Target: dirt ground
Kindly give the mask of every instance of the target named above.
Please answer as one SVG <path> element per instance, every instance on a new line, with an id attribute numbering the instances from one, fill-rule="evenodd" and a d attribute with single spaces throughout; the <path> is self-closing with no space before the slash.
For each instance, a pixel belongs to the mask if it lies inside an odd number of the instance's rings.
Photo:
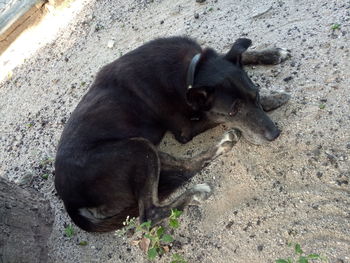
<path id="1" fill-rule="evenodd" d="M 292 97 L 288 104 L 270 114 L 282 130 L 282 135 L 275 141 L 265 146 L 254 146 L 242 139 L 231 152 L 217 159 L 185 187 L 201 182 L 210 182 L 214 187 L 214 194 L 199 207 L 193 206 L 186 210 L 181 219 L 181 228 L 174 233 L 176 241 L 172 250 L 182 255 L 190 262 L 273 262 L 279 258 L 287 258 L 295 253 L 286 243 L 299 243 L 306 253 L 319 253 L 327 257 L 329 262 L 350 263 L 350 58 L 350 1 L 326 0 L 276 0 L 258 1 L 208 0 L 201 4 L 193 0 L 133 0 L 80 0 L 84 8 L 74 14 L 74 19 L 51 41 L 14 70 L 0 85 L 0 175 L 40 191 L 50 201 L 55 215 L 55 222 L 49 246 L 51 262 L 148 262 L 139 248 L 130 244 L 133 238 L 119 237 L 114 233 L 102 234 L 90 234 L 75 228 L 75 235 L 71 238 L 65 237 L 64 228 L 71 222 L 55 192 L 53 184 L 55 150 L 65 122 L 92 82 L 99 68 L 145 42 L 160 36 L 187 35 L 196 39 L 204 46 L 210 46 L 221 52 L 227 51 L 236 38 L 244 36 L 253 39 L 253 49 L 275 46 L 291 49 L 292 57 L 281 65 L 246 68 L 253 80 L 263 89 L 288 91 Z M 190 156 L 216 142 L 231 127 L 227 124 L 195 138 L 189 145 L 181 146 L 167 135 L 160 148 L 177 155 Z M 166 255 L 158 262 L 170 262 L 170 257 Z M 114 41 L 114 47 L 108 47 L 108 41 Z M 87 246 L 77 245 L 86 240 Z"/>

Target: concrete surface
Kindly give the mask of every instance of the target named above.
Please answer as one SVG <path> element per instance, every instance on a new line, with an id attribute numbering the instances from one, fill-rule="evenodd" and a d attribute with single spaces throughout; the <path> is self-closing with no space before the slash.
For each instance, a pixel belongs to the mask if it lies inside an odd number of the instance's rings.
<path id="1" fill-rule="evenodd" d="M 47 1 L 45 0 L 2 0 L 0 3 L 0 54 L 12 43 L 21 32 L 36 22 L 42 15 L 43 11 L 41 10 L 43 6 Z"/>

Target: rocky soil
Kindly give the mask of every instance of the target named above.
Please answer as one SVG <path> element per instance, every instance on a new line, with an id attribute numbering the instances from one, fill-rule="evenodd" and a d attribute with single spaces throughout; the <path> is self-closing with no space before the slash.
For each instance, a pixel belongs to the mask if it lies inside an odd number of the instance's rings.
<path id="1" fill-rule="evenodd" d="M 270 115 L 283 131 L 277 140 L 265 146 L 253 146 L 242 139 L 230 153 L 220 157 L 202 171 L 187 187 L 199 182 L 209 182 L 216 188 L 213 196 L 199 207 L 191 206 L 182 216 L 180 229 L 176 231 L 172 251 L 183 255 L 190 262 L 273 262 L 279 258 L 286 258 L 294 254 L 288 243 L 300 243 L 305 253 L 319 253 L 328 258 L 329 262 L 350 262 L 350 42 L 350 1 L 324 0 L 276 0 L 258 1 L 208 0 L 198 4 L 195 0 L 133 0 L 80 0 L 84 5 L 67 27 L 60 31 L 55 40 L 44 47 L 14 70 L 12 76 L 0 83 L 0 175 L 43 193 L 54 209 L 55 221 L 50 244 L 50 262 L 148 262 L 139 248 L 131 244 L 133 237 L 118 237 L 115 233 L 101 234 L 90 234 L 75 228 L 75 235 L 70 238 L 65 235 L 64 228 L 71 223 L 53 187 L 55 150 L 65 122 L 92 82 L 99 68 L 145 42 L 160 36 L 187 35 L 196 39 L 204 46 L 210 46 L 221 52 L 226 52 L 237 37 L 247 37 L 253 40 L 253 50 L 277 45 L 290 49 L 293 56 L 281 65 L 246 68 L 253 80 L 263 89 L 289 91 L 292 97 L 290 102 Z M 160 148 L 177 155 L 190 156 L 216 142 L 231 125 L 227 124 L 197 137 L 188 145 L 180 146 L 168 135 Z M 158 262 L 170 262 L 170 257 L 166 254 Z M 82 241 L 88 242 L 85 246 L 78 245 Z"/>

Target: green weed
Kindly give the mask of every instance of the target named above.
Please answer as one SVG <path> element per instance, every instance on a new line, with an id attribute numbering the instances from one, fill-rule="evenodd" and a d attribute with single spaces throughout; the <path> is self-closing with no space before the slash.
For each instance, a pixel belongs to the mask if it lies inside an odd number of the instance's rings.
<path id="1" fill-rule="evenodd" d="M 333 31 L 336 30 L 340 30 L 341 26 L 339 23 L 336 23 L 332 24 L 331 28 Z"/>
<path id="2" fill-rule="evenodd" d="M 75 233 L 74 232 L 73 226 L 71 224 L 67 226 L 66 226 L 64 231 L 66 236 L 69 238 L 73 237 Z"/>
<path id="3" fill-rule="evenodd" d="M 148 259 L 153 260 L 158 257 L 168 252 L 167 245 L 174 241 L 173 236 L 168 233 L 168 229 L 161 226 L 153 226 L 152 228 L 152 223 L 149 221 L 139 224 L 137 223 L 135 218 L 127 217 L 125 222 L 123 222 L 124 228 L 117 231 L 118 236 L 125 235 L 129 230 L 134 230 L 141 233 L 143 237 L 149 240 L 149 244 L 147 250 L 147 255 Z M 171 229 L 177 229 L 180 225 L 179 220 L 178 220 L 182 213 L 182 211 L 177 210 L 173 209 L 168 219 L 168 227 Z M 171 263 L 186 263 L 183 257 L 178 254 L 173 254 Z"/>
<path id="4" fill-rule="evenodd" d="M 171 263 L 187 263 L 187 261 L 180 255 L 176 253 L 174 254 L 173 255 Z"/>
<path id="5" fill-rule="evenodd" d="M 313 253 L 311 254 L 305 255 L 303 250 L 301 248 L 300 244 L 297 243 L 293 245 L 294 244 L 290 243 L 289 246 L 294 246 L 294 253 L 295 253 L 294 257 L 286 258 L 288 259 L 278 259 L 274 262 L 279 263 L 300 263 L 319 262 L 328 262 L 328 260 L 324 257 L 318 254 Z"/>
<path id="6" fill-rule="evenodd" d="M 41 160 L 39 164 L 42 166 L 50 165 L 54 162 L 54 158 L 50 157 L 46 157 L 45 159 Z"/>

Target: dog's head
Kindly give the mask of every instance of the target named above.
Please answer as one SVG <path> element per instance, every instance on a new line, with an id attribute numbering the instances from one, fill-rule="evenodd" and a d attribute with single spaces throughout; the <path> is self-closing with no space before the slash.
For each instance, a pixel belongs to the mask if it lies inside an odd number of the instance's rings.
<path id="1" fill-rule="evenodd" d="M 243 69 L 241 61 L 242 54 L 251 44 L 250 39 L 238 39 L 233 45 L 231 49 L 225 56 L 221 56 L 211 49 L 206 50 L 201 57 L 196 68 L 193 86 L 187 90 L 187 100 L 194 110 L 205 111 L 210 119 L 220 123 L 227 122 L 233 123 L 235 127 L 241 130 L 244 137 L 250 142 L 254 144 L 261 144 L 276 139 L 281 132 L 263 110 L 260 101 L 259 91 Z"/>

